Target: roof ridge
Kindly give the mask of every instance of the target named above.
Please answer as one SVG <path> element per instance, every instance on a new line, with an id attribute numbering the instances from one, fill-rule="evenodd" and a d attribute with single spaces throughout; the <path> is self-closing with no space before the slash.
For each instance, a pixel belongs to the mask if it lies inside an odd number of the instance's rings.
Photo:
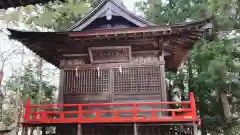
<path id="1" fill-rule="evenodd" d="M 154 23 L 149 21 L 142 17 L 135 14 L 135 13 L 123 6 L 119 7 L 122 8 L 129 13 L 130 13 L 131 16 L 135 16 L 136 17 L 142 21 L 143 21 L 149 24 L 150 25 L 156 26 L 156 24 L 154 24 Z M 112 0 L 115 2 L 116 2 L 116 0 Z M 120 6 L 118 3 L 117 6 Z M 119 0 L 117 0 L 117 1 L 118 1 Z"/>
<path id="2" fill-rule="evenodd" d="M 119 2 L 117 3 L 123 4 L 123 1 L 121 0 L 112 0 L 117 2 Z"/>
<path id="3" fill-rule="evenodd" d="M 97 9 L 103 6 L 106 2 L 111 1 L 109 0 L 102 0 L 104 1 L 100 1 L 102 2 L 96 6 L 96 7 L 86 14 L 83 18 L 79 18 L 80 20 L 75 23 L 76 24 L 71 25 L 63 31 L 68 31 L 72 29 L 80 24 L 82 23 L 80 22 L 82 22 L 88 18 L 88 16 L 89 16 L 95 12 L 96 10 Z"/>
<path id="4" fill-rule="evenodd" d="M 145 25 L 155 26 L 157 25 L 153 23 L 147 20 L 146 20 L 142 17 L 138 16 L 131 11 L 127 9 L 124 5 L 119 3 L 119 0 L 102 0 L 100 4 L 88 13 L 81 19 L 74 24 L 70 26 L 66 29 L 64 30 L 66 31 L 70 31 L 74 29 L 78 26 L 87 21 L 87 19 L 92 17 L 92 15 L 93 15 L 99 11 L 103 6 L 109 2 L 110 2 L 115 5 L 115 6 L 121 10 L 123 10 L 127 14 L 132 17 L 139 21 L 142 21 L 140 22 L 147 24 Z"/>

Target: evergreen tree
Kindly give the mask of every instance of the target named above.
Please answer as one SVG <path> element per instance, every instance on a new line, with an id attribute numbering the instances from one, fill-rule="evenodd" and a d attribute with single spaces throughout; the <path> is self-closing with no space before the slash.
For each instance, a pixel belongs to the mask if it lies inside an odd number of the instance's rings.
<path id="1" fill-rule="evenodd" d="M 239 63 L 239 53 L 238 49 L 239 41 L 234 37 L 233 39 L 229 39 L 229 30 L 235 29 L 239 29 L 240 4 L 240 0 L 177 0 L 162 0 L 158 1 L 154 0 L 149 0 L 145 1 L 141 1 L 136 4 L 139 10 L 145 14 L 146 18 L 159 24 L 166 23 L 170 24 L 181 23 L 191 20 L 201 20 L 212 15 L 214 16 L 214 32 L 216 32 L 214 41 L 210 42 L 200 42 L 188 56 L 188 61 L 186 61 L 184 69 L 181 71 L 187 70 L 187 72 L 179 72 L 175 75 L 176 79 L 183 75 L 184 77 L 180 77 L 188 81 L 175 81 L 175 83 L 171 89 L 176 89 L 173 87 L 177 87 L 179 91 L 183 91 L 180 86 L 188 85 L 187 89 L 192 92 L 193 88 L 196 96 L 197 96 L 197 106 L 199 110 L 200 116 L 203 121 L 202 134 L 205 135 L 208 133 L 216 133 L 220 134 L 225 130 L 224 134 L 230 134 L 230 131 L 234 124 L 235 119 L 239 118 L 236 112 L 238 107 L 237 102 L 239 90 L 239 80 L 238 75 L 239 71 L 237 63 Z M 221 41 L 224 37 L 225 40 Z"/>
<path id="2" fill-rule="evenodd" d="M 11 124 L 11 120 L 13 122 L 15 119 L 12 114 L 13 112 L 9 110 L 16 108 L 16 103 L 14 102 L 16 98 L 16 93 L 19 87 L 20 87 L 20 101 L 21 99 L 20 105 L 23 106 L 27 98 L 30 97 L 32 103 L 38 104 L 39 100 L 39 81 L 38 77 L 39 71 L 36 67 L 36 64 L 29 61 L 27 65 L 24 66 L 23 74 L 21 76 L 16 72 L 9 78 L 6 81 L 6 86 L 8 90 L 8 91 L 12 91 L 12 92 L 9 96 L 5 106 L 9 107 L 4 111 L 9 113 L 5 113 L 4 121 L 7 122 L 8 125 Z M 42 85 L 42 101 L 44 101 L 44 103 L 50 103 L 55 102 L 53 98 L 57 88 L 49 82 L 44 80 L 41 81 Z M 19 86 L 19 78 L 20 80 L 20 85 L 22 86 Z"/>

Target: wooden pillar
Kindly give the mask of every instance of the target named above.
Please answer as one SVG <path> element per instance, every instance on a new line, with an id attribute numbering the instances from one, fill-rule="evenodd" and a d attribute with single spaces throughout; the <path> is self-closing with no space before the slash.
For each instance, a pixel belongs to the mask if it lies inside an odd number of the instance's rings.
<path id="1" fill-rule="evenodd" d="M 160 65 L 161 79 L 161 87 L 162 91 L 161 89 L 162 95 L 162 101 L 167 101 L 167 92 L 166 88 L 165 73 L 165 65 L 164 56 L 164 52 L 162 51 L 161 55 L 159 57 L 159 61 L 164 63 Z"/>
<path id="2" fill-rule="evenodd" d="M 64 102 L 64 91 L 63 93 L 64 88 L 63 90 L 64 84 L 64 71 L 62 68 L 60 71 L 60 76 L 59 87 L 58 98 L 58 102 L 59 104 L 63 104 Z M 62 108 L 59 109 L 62 110 Z"/>
<path id="3" fill-rule="evenodd" d="M 46 127 L 44 125 L 42 128 L 42 135 L 46 135 Z"/>
<path id="4" fill-rule="evenodd" d="M 82 135 L 82 125 L 80 124 L 78 124 L 77 129 L 77 135 Z"/>
<path id="5" fill-rule="evenodd" d="M 133 127 L 134 125 L 134 135 L 138 135 L 138 127 L 137 123 L 134 123 Z"/>
<path id="6" fill-rule="evenodd" d="M 60 69 L 60 73 L 59 88 L 58 95 L 58 99 L 57 103 L 60 104 L 64 104 L 64 90 L 63 92 L 64 88 L 63 90 L 64 86 L 64 79 L 65 75 L 64 74 L 64 70 L 62 69 Z M 61 126 L 56 126 L 56 130 L 55 128 L 56 131 L 55 131 L 57 135 L 61 134 L 62 128 L 61 130 Z M 62 111 L 63 109 L 63 107 L 58 107 L 57 109 L 58 111 Z"/>

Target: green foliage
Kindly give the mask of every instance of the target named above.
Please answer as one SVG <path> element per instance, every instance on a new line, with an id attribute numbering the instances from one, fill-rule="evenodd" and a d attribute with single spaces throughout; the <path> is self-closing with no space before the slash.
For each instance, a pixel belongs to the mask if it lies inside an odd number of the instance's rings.
<path id="1" fill-rule="evenodd" d="M 149 19 L 159 24 L 164 23 L 168 23 L 173 24 L 183 22 L 187 19 L 194 19 L 198 20 L 209 15 L 211 13 L 207 8 L 207 1 L 205 0 L 166 0 L 168 1 L 162 0 L 159 1 L 155 0 L 146 0 L 148 1 L 143 0 L 141 1 L 136 3 L 136 5 L 140 11 L 142 11 L 147 17 Z"/>
<path id="2" fill-rule="evenodd" d="M 11 92 L 12 91 L 6 99 L 4 104 L 6 107 L 3 111 L 4 116 L 3 120 L 6 125 L 10 125 L 14 122 L 16 114 L 16 94 L 19 88 L 20 90 L 20 95 L 21 105 L 22 107 L 28 97 L 30 97 L 32 103 L 38 104 L 39 100 L 39 86 L 40 86 L 38 69 L 36 68 L 36 64 L 32 63 L 29 61 L 27 65 L 24 66 L 23 72 L 21 76 L 16 72 L 6 81 L 6 86 L 9 92 Z M 56 90 L 56 86 L 53 85 L 46 81 L 43 80 L 41 81 L 42 85 L 42 93 L 41 98 L 43 102 L 48 103 L 52 103 L 53 101 L 54 94 Z M 19 78 L 20 80 L 20 85 L 19 82 Z"/>
<path id="3" fill-rule="evenodd" d="M 239 91 L 240 86 L 239 77 L 235 75 L 240 72 L 237 67 L 236 63 L 239 62 L 233 55 L 238 47 L 233 45 L 233 42 L 229 41 L 215 41 L 211 42 L 201 42 L 196 45 L 193 51 L 193 63 L 195 66 L 197 74 L 194 78 L 195 93 L 200 101 L 204 103 L 209 105 L 204 107 L 201 111 L 203 116 L 203 118 L 208 126 L 206 128 L 209 130 L 215 130 L 214 127 L 218 127 L 219 129 L 219 124 L 225 126 L 224 123 L 225 123 L 224 118 L 225 118 L 220 110 L 224 109 L 219 101 L 221 97 L 217 94 L 223 92 L 231 95 L 231 96 L 235 98 L 240 98 L 237 96 L 231 93 L 235 91 Z"/>
<path id="4" fill-rule="evenodd" d="M 6 96 L 3 103 L 5 106 L 4 105 L 2 109 L 3 113 L 2 112 L 3 119 L 3 123 L 7 126 L 9 126 L 15 122 L 16 106 L 15 100 L 15 96 L 16 95 L 12 94 L 7 97 Z"/>
<path id="5" fill-rule="evenodd" d="M 238 121 L 240 115 L 239 114 L 240 88 L 239 71 L 240 73 L 239 64 L 239 59 L 238 55 L 240 54 L 239 49 L 239 44 L 236 44 L 236 40 L 216 40 L 211 42 L 207 41 L 203 41 L 196 44 L 193 50 L 189 55 L 191 61 L 187 61 L 183 69 L 179 72 L 175 73 L 167 73 L 166 76 L 168 80 L 172 80 L 171 83 L 172 87 L 170 87 L 173 94 L 177 93 L 181 93 L 182 89 L 179 88 L 179 86 L 185 85 L 184 91 L 188 88 L 186 86 L 189 82 L 183 80 L 187 80 L 191 79 L 193 89 L 195 93 L 197 101 L 197 106 L 204 126 L 200 129 L 203 129 L 209 133 L 216 134 L 222 134 L 224 130 L 229 133 L 235 129 L 236 121 Z M 220 99 L 222 98 L 218 93 L 222 93 L 227 95 L 229 104 L 227 109 L 222 103 Z M 228 123 L 225 116 L 224 111 L 228 110 L 229 108 L 230 110 L 232 122 Z M 191 78 L 187 72 L 182 71 L 188 71 L 189 65 L 191 63 L 191 69 L 193 74 Z M 233 129 L 230 128 L 233 127 Z"/>
<path id="6" fill-rule="evenodd" d="M 193 51 L 193 57 L 194 61 L 193 61 L 198 71 L 200 71 L 198 75 L 199 76 L 199 80 L 197 82 L 197 86 L 203 86 L 205 85 L 210 86 L 215 86 L 210 88 L 224 89 L 228 89 L 229 85 L 235 83 L 239 83 L 238 78 L 234 78 L 236 74 L 240 71 L 236 64 L 240 61 L 232 54 L 236 53 L 238 46 L 234 46 L 232 41 L 227 41 L 221 40 L 223 41 L 203 42 L 198 43 Z"/>
<path id="7" fill-rule="evenodd" d="M 185 64 L 184 68 L 179 72 L 174 74 L 172 73 L 167 73 L 167 77 L 171 85 L 168 85 L 172 93 L 180 93 L 184 94 L 186 89 L 190 90 L 194 90 L 197 100 L 197 105 L 201 119 L 203 120 L 202 134 L 205 135 L 208 133 L 220 134 L 224 131 L 224 134 L 229 134 L 231 127 L 235 124 L 234 121 L 239 119 L 239 108 L 240 94 L 239 87 L 240 89 L 239 74 L 240 71 L 239 66 L 239 41 L 234 38 L 230 40 L 219 40 L 216 38 L 213 42 L 205 41 L 199 42 L 192 51 L 189 56 L 189 60 Z M 218 34 L 225 38 L 230 35 L 224 30 L 239 29 L 240 27 L 240 1 L 238 0 L 163 0 L 149 0 L 145 1 L 143 0 L 136 3 L 137 8 L 145 14 L 146 18 L 159 24 L 164 23 L 172 24 L 185 22 L 187 20 L 200 20 L 207 17 L 214 14 L 215 20 L 214 24 L 216 33 Z M 226 36 L 222 36 L 223 32 Z"/>
<path id="8" fill-rule="evenodd" d="M 239 21 L 240 13 L 240 1 L 238 0 L 210 0 L 209 3 L 209 7 L 213 12 L 215 16 L 217 19 L 216 24 L 217 22 L 218 28 L 218 29 L 222 30 L 235 29 L 239 29 L 240 27 L 240 19 Z"/>
<path id="9" fill-rule="evenodd" d="M 33 17 L 28 20 L 28 23 L 33 23 L 36 25 L 45 27 L 50 29 L 59 30 L 63 30 L 65 29 L 72 24 L 78 19 L 80 18 L 90 9 L 89 4 L 87 1 L 78 0 L 76 1 L 72 0 L 68 0 L 65 2 L 58 2 L 50 3 L 44 7 L 43 8 L 40 12 L 36 11 L 37 15 L 38 16 Z"/>
<path id="10" fill-rule="evenodd" d="M 171 72 L 167 72 L 166 74 L 166 78 L 168 81 L 168 88 L 171 92 L 169 96 L 173 98 L 176 97 L 180 99 L 185 100 L 186 98 L 186 94 L 187 96 L 185 89 L 186 91 L 185 87 L 186 88 L 185 84 L 183 82 L 185 81 L 185 77 L 186 77 L 184 72 L 181 71 L 177 73 Z"/>
<path id="11" fill-rule="evenodd" d="M 240 135 L 240 125 L 235 125 L 237 126 L 234 126 L 230 132 L 231 135 Z"/>
<path id="12" fill-rule="evenodd" d="M 94 8 L 99 4 L 101 3 L 101 0 L 89 0 L 90 3 L 92 8 Z"/>
<path id="13" fill-rule="evenodd" d="M 46 4 L 28 5 L 30 6 L 23 7 L 19 7 L 11 11 L 0 10 L 0 19 L 7 23 L 8 24 L 21 25 L 19 24 L 26 25 L 32 30 L 39 31 L 44 31 L 41 29 L 39 30 L 38 25 L 42 28 L 54 30 L 64 30 L 72 24 L 77 20 L 83 17 L 87 11 L 88 12 L 91 8 L 91 1 L 87 0 L 67 0 L 63 2 L 58 1 L 50 2 Z"/>
<path id="14" fill-rule="evenodd" d="M 30 96 L 31 100 L 33 103 L 37 103 L 39 98 L 39 81 L 37 77 L 38 77 L 36 69 L 35 69 L 33 64 L 30 62 L 24 67 L 23 74 L 20 78 L 21 81 L 20 84 L 22 87 L 20 90 L 21 96 L 21 100 L 22 98 L 23 102 L 27 99 L 28 96 Z M 45 98 L 43 100 L 46 102 L 52 102 L 53 97 L 55 90 L 56 92 L 56 87 L 43 80 L 42 83 L 43 95 L 41 95 Z M 15 74 L 7 80 L 6 84 L 7 88 L 16 92 L 19 87 L 18 84 L 19 79 L 19 75 Z"/>

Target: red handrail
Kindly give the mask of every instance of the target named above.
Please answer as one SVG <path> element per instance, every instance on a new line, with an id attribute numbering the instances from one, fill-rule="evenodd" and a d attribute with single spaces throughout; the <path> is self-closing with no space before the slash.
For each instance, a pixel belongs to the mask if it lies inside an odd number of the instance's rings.
<path id="1" fill-rule="evenodd" d="M 181 102 L 136 102 L 114 103 L 102 103 L 80 104 L 52 104 L 38 105 L 34 105 L 30 103 L 30 98 L 28 98 L 25 104 L 24 119 L 23 123 L 33 123 L 37 124 L 52 123 L 91 123 L 114 122 L 169 122 L 192 121 L 197 121 L 196 107 L 195 102 L 194 94 L 190 92 L 190 100 Z M 172 104 L 179 104 L 182 108 L 174 109 L 170 109 L 165 107 Z M 59 110 L 51 111 L 45 109 L 51 108 L 55 107 Z M 75 110 L 64 110 L 69 107 L 75 107 Z M 110 113 L 106 117 L 101 115 L 105 113 Z M 122 109 L 127 106 L 132 109 Z M 99 107 L 104 108 L 106 109 L 99 109 Z M 131 114 L 127 116 L 123 116 L 127 114 Z M 166 114 L 167 111 L 171 114 Z M 86 115 L 91 115 L 91 117 L 89 116 L 86 117 Z M 85 108 L 94 108 L 92 109 L 87 109 Z M 188 104 L 190 107 L 186 107 Z M 140 113 L 145 113 L 144 115 Z M 146 105 L 148 108 L 147 110 Z M 108 107 L 108 109 L 105 108 Z"/>

